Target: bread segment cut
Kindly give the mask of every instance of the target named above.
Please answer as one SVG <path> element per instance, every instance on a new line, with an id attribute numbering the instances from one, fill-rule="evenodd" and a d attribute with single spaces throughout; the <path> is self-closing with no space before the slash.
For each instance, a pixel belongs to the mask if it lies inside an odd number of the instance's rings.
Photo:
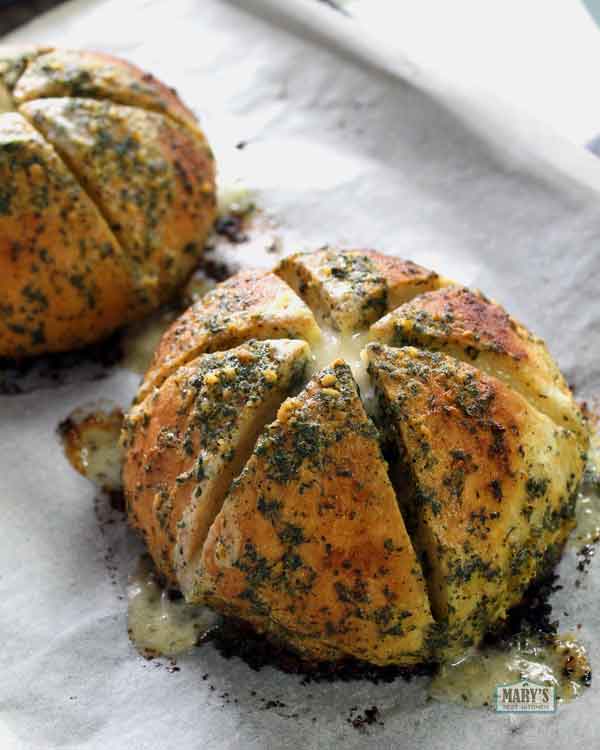
<path id="1" fill-rule="evenodd" d="M 49 98 L 26 102 L 19 107 L 20 111 L 63 157 L 108 221 L 112 230 L 132 259 L 139 300 L 148 310 L 168 299 L 194 268 L 202 251 L 202 240 L 210 230 L 216 211 L 214 188 L 214 164 L 208 147 L 192 132 L 160 114 L 104 101 L 76 98 Z"/>
<path id="2" fill-rule="evenodd" d="M 4 114 L 0 135 L 0 276 L 2 280 L 2 294 L 0 298 L 0 355 L 12 357 L 75 348 L 109 333 L 134 312 L 130 307 L 133 295 L 129 261 L 111 230 L 58 154 L 19 113 Z"/>
<path id="3" fill-rule="evenodd" d="M 575 432 L 584 448 L 588 443 L 588 432 L 583 423 L 581 413 L 566 382 L 543 342 L 507 314 L 503 308 L 480 293 L 459 287 L 449 287 L 421 295 L 385 316 L 371 327 L 370 338 L 392 346 L 413 346 L 447 353 L 500 379 L 527 399 L 531 404 L 554 420 L 558 426 L 567 427 Z"/>
<path id="4" fill-rule="evenodd" d="M 152 75 L 125 61 L 104 53 L 81 50 L 75 50 L 35 48 L 22 54 L 23 61 L 19 68 L 19 74 L 11 76 L 14 100 L 18 104 L 40 98 L 70 97 L 100 99 L 148 110 L 160 112 L 197 131 L 198 125 L 194 115 L 179 99 L 176 93 Z M 10 73 L 20 60 L 16 59 L 9 71 Z M 2 69 L 0 60 L 0 74 Z"/>
<path id="5" fill-rule="evenodd" d="M 323 323 L 343 333 L 350 334 L 366 328 L 383 314 L 421 293 L 438 287 L 446 282 L 437 274 L 409 261 L 382 254 L 372 250 L 343 250 L 327 247 L 315 252 L 294 254 L 283 259 L 276 270 L 322 319 Z"/>
<path id="6" fill-rule="evenodd" d="M 123 438 L 126 454 L 123 476 L 130 523 L 143 531 L 150 552 L 158 568 L 175 585 L 179 585 L 188 561 L 202 546 L 209 528 L 233 479 L 241 470 L 253 449 L 257 438 L 266 423 L 272 420 L 281 402 L 302 379 L 308 361 L 309 347 L 304 341 L 282 340 L 260 342 L 253 340 L 229 351 L 202 355 L 180 368 L 140 407 L 130 413 L 125 423 Z"/>
<path id="7" fill-rule="evenodd" d="M 349 367 L 340 359 L 314 377 L 298 396 L 286 400 L 279 410 L 276 421 L 266 428 L 242 474 L 235 482 L 209 533 L 198 569 L 183 590 L 189 600 L 206 601 L 217 609 L 252 622 L 257 629 L 283 638 L 308 659 L 334 659 L 349 655 L 378 664 L 398 663 L 412 664 L 425 660 L 432 621 L 423 577 L 388 478 L 387 465 L 380 451 L 377 430 L 365 414 Z"/>
<path id="8" fill-rule="evenodd" d="M 14 111 L 15 106 L 12 94 L 19 79 L 27 68 L 28 64 L 38 56 L 52 49 L 46 46 L 32 45 L 17 45 L 15 46 L 3 46 L 0 52 L 0 112 Z"/>
<path id="9" fill-rule="evenodd" d="M 320 332 L 312 312 L 292 290 L 273 273 L 259 270 L 242 271 L 221 284 L 184 312 L 166 332 L 161 340 L 137 397 L 138 402 L 142 400 L 173 371 L 182 364 L 203 352 L 227 349 L 249 339 L 300 338 L 314 344 L 320 340 Z"/>
<path id="10" fill-rule="evenodd" d="M 480 641 L 485 631 L 503 618 L 508 608 L 518 603 L 528 583 L 551 567 L 559 558 L 565 540 L 573 527 L 577 490 L 585 462 L 574 433 L 557 425 L 504 382 L 446 354 L 426 352 L 410 347 L 396 349 L 378 344 L 368 345 L 369 370 L 379 393 L 385 418 L 398 440 L 400 453 L 415 488 L 402 500 L 426 574 L 434 615 L 443 629 L 440 645 L 456 652 Z"/>

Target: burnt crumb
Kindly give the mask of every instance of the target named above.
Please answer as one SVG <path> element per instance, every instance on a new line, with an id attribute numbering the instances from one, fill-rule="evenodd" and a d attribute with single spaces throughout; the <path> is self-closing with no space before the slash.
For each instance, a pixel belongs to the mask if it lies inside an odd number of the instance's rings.
<path id="1" fill-rule="evenodd" d="M 178 666 L 175 658 L 170 658 L 166 663 L 161 659 L 161 655 L 151 649 L 146 649 L 139 654 L 146 660 L 147 664 L 143 664 L 142 666 L 151 666 L 157 669 L 164 667 L 167 672 L 171 674 L 176 673 L 181 671 L 181 668 Z M 131 630 L 127 632 L 131 635 Z"/>
<path id="2" fill-rule="evenodd" d="M 399 678 L 409 681 L 415 676 L 433 674 L 436 668 L 430 664 L 419 665 L 411 668 L 394 666 L 378 667 L 368 663 L 349 658 L 333 662 L 316 662 L 308 661 L 281 642 L 257 633 L 251 626 L 234 618 L 225 618 L 220 626 L 211 631 L 208 638 L 223 657 L 229 659 L 236 657 L 244 661 L 251 669 L 258 671 L 267 666 L 275 667 L 286 673 L 300 675 L 302 685 L 307 685 L 313 682 L 326 682 L 366 680 L 374 684 L 390 683 Z"/>
<path id="3" fill-rule="evenodd" d="M 76 381 L 95 381 L 105 378 L 109 373 L 109 369 L 121 360 L 123 353 L 120 341 L 120 333 L 116 333 L 103 341 L 84 348 L 72 351 L 18 359 L 0 358 L 0 396 L 20 395 L 38 390 L 54 388 Z"/>
<path id="4" fill-rule="evenodd" d="M 579 572 L 585 573 L 589 573 L 589 566 L 590 566 L 595 553 L 595 547 L 590 544 L 584 546 L 578 551 L 577 556 L 577 565 L 576 567 Z"/>
<path id="5" fill-rule="evenodd" d="M 244 215 L 235 213 L 217 218 L 214 227 L 217 234 L 224 237 L 234 244 L 240 244 L 248 241 L 248 236 L 244 229 Z"/>
<path id="6" fill-rule="evenodd" d="M 287 704 L 279 700 L 268 700 L 263 704 L 262 710 L 269 710 L 275 708 L 286 708 Z"/>
<path id="7" fill-rule="evenodd" d="M 365 731 L 366 727 L 377 723 L 380 726 L 384 726 L 384 722 L 380 720 L 380 712 L 376 705 L 364 710 L 364 714 L 359 714 L 355 715 L 358 709 L 354 707 L 350 709 L 350 714 L 346 721 L 354 728 L 361 731 Z"/>
<path id="8" fill-rule="evenodd" d="M 167 588 L 166 591 L 167 598 L 171 601 L 177 601 L 183 599 L 183 597 L 182 593 L 178 590 L 171 588 Z"/>
<path id="9" fill-rule="evenodd" d="M 272 710 L 276 712 L 279 717 L 290 719 L 299 719 L 300 714 L 297 712 L 288 713 L 282 710 L 288 708 L 286 703 L 278 699 L 268 699 L 264 698 L 260 698 L 261 705 L 259 710 L 265 711 Z M 256 691 L 250 691 L 250 695 L 256 696 Z M 234 698 L 234 703 L 238 703 L 238 700 Z"/>
<path id="10" fill-rule="evenodd" d="M 125 497 L 123 491 L 117 490 L 105 490 L 104 491 L 108 500 L 108 502 L 111 508 L 116 511 L 124 514 L 126 511 L 126 504 Z"/>
<path id="11" fill-rule="evenodd" d="M 231 276 L 234 272 L 226 263 L 212 259 L 203 257 L 198 267 L 208 278 L 218 282 L 224 281 Z"/>
<path id="12" fill-rule="evenodd" d="M 172 673 L 179 672 L 181 667 L 177 666 L 177 663 L 175 659 L 171 658 L 168 663 L 166 667 L 166 671 L 169 673 Z"/>

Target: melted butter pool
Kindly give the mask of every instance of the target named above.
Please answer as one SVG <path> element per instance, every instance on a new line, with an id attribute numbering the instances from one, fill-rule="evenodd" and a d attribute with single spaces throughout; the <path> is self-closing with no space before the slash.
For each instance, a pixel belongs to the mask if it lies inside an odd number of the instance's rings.
<path id="1" fill-rule="evenodd" d="M 525 679 L 536 683 L 555 687 L 557 699 L 564 702 L 577 698 L 590 684 L 591 670 L 584 647 L 570 633 L 562 636 L 557 636 L 547 642 L 536 639 L 520 639 L 507 649 L 490 648 L 474 650 L 455 662 L 442 665 L 437 675 L 433 678 L 430 688 L 430 695 L 438 700 L 475 708 L 495 705 L 496 686 Z"/>
<path id="2" fill-rule="evenodd" d="M 176 598 L 160 585 L 150 559 L 146 555 L 140 559 L 137 569 L 130 577 L 127 590 L 128 606 L 128 631 L 130 639 L 140 654 L 147 658 L 153 658 L 159 656 L 175 656 L 191 649 L 211 630 L 219 623 L 219 616 L 206 607 L 189 605 L 180 597 Z"/>

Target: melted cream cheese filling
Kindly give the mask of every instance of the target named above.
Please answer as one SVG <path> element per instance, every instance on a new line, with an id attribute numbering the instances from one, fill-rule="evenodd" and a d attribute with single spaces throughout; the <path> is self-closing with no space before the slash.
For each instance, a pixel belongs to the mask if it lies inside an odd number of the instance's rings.
<path id="1" fill-rule="evenodd" d="M 128 606 L 128 631 L 130 639 L 139 653 L 148 658 L 160 656 L 173 656 L 192 649 L 219 621 L 219 616 L 207 607 L 188 605 L 183 598 L 171 598 L 168 592 L 159 585 L 151 562 L 147 556 L 142 557 L 134 574 L 130 577 L 127 590 Z"/>
<path id="2" fill-rule="evenodd" d="M 369 415 L 373 415 L 375 402 L 374 389 L 371 383 L 366 367 L 366 359 L 361 354 L 369 340 L 369 331 L 363 331 L 352 334 L 343 334 L 326 327 L 322 327 L 322 337 L 320 342 L 312 347 L 312 365 L 310 374 L 312 375 L 329 366 L 337 359 L 342 359 L 348 364 L 359 387 L 364 406 Z"/>

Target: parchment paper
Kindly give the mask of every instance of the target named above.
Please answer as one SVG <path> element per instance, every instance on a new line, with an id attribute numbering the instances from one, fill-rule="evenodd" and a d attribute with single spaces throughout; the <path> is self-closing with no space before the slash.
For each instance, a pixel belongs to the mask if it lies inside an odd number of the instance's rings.
<path id="1" fill-rule="evenodd" d="M 175 85 L 202 118 L 226 174 L 245 175 L 261 209 L 274 220 L 285 251 L 314 247 L 324 242 L 373 247 L 404 256 L 485 290 L 545 338 L 581 397 L 600 393 L 598 273 L 600 266 L 600 161 L 499 102 L 490 92 L 471 89 L 371 38 L 350 20 L 308 0 L 228 2 L 213 0 L 76 0 L 14 34 L 12 39 L 102 49 L 129 58 Z M 0 398 L 0 507 L 2 511 L 0 554 L 0 747 L 33 750 L 68 748 L 115 750 L 218 748 L 447 748 L 595 747 L 600 741 L 600 690 L 597 680 L 581 699 L 549 716 L 506 716 L 427 701 L 427 679 L 374 686 L 369 683 L 300 685 L 300 679 L 269 668 L 257 673 L 236 659 L 225 661 L 210 645 L 180 659 L 176 673 L 138 656 L 126 637 L 125 581 L 141 546 L 97 496 L 93 487 L 68 466 L 55 432 L 58 422 L 77 407 L 103 398 L 126 406 L 139 378 L 117 367 L 106 380 L 76 383 L 20 396 Z M 563 631 L 582 623 L 580 634 L 596 667 L 600 664 L 600 578 L 596 561 L 577 589 L 574 552 L 569 552 L 560 567 L 564 589 L 552 600 Z M 348 724 L 351 707 L 363 709 L 378 705 L 384 726 L 372 725 L 364 735 Z M 240 246 L 234 252 L 239 265 L 272 265 L 278 258 Z"/>

